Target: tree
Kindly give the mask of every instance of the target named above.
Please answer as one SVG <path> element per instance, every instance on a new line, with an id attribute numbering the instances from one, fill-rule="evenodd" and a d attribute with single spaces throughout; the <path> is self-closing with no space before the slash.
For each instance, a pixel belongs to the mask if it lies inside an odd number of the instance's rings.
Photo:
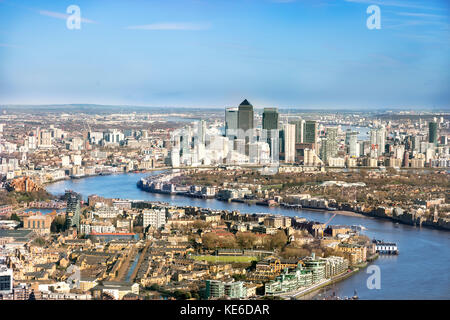
<path id="1" fill-rule="evenodd" d="M 206 233 L 202 238 L 202 242 L 205 247 L 209 249 L 222 248 L 235 248 L 237 247 L 237 243 L 235 238 L 234 235 L 224 236 L 220 236 L 212 232 L 208 233 Z"/>
<path id="2" fill-rule="evenodd" d="M 205 221 L 199 220 L 195 220 L 193 224 L 193 227 L 197 229 L 204 229 L 209 227 L 210 225 L 210 223 Z"/>
<path id="3" fill-rule="evenodd" d="M 235 281 L 247 280 L 246 279 L 246 275 L 242 274 L 235 274 L 232 276 Z"/>
<path id="4" fill-rule="evenodd" d="M 290 247 L 286 247 L 281 254 L 281 255 L 283 258 L 300 257 L 298 258 L 308 256 L 310 255 L 310 251 L 306 250 L 308 249 Z"/>
<path id="5" fill-rule="evenodd" d="M 155 291 L 159 291 L 160 287 L 158 284 L 155 283 L 153 284 L 148 288 L 151 290 Z"/>
<path id="6" fill-rule="evenodd" d="M 46 240 L 44 238 L 40 237 L 37 238 L 33 240 L 33 244 L 37 246 L 44 246 L 46 244 Z"/>
<path id="7" fill-rule="evenodd" d="M 197 292 L 193 292 L 192 295 L 193 298 L 197 300 L 200 300 L 200 296 Z"/>
<path id="8" fill-rule="evenodd" d="M 220 242 L 219 238 L 216 234 L 212 233 L 206 233 L 202 238 L 202 242 L 205 247 L 209 249 L 213 249 L 218 247 L 220 246 Z"/>
<path id="9" fill-rule="evenodd" d="M 52 233 L 58 233 L 62 231 L 64 231 L 65 223 L 65 217 L 63 216 L 57 216 L 52 222 L 50 229 Z"/>
<path id="10" fill-rule="evenodd" d="M 13 213 L 10 217 L 11 220 L 15 220 L 21 222 L 21 220 L 19 216 L 15 213 Z"/>
<path id="11" fill-rule="evenodd" d="M 271 237 L 270 245 L 271 249 L 280 249 L 285 246 L 288 240 L 286 235 L 284 231 L 280 230 L 278 232 Z"/>
<path id="12" fill-rule="evenodd" d="M 236 240 L 240 248 L 250 249 L 254 247 L 257 240 L 257 236 L 253 233 L 249 232 L 238 232 L 236 235 Z"/>

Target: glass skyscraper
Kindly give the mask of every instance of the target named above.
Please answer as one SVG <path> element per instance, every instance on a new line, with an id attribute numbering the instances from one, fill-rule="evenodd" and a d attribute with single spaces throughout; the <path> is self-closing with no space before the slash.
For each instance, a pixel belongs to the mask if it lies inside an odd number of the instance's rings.
<path id="1" fill-rule="evenodd" d="M 262 121 L 262 128 L 268 130 L 278 129 L 278 118 L 279 116 L 277 108 L 264 108 L 263 116 Z"/>
<path id="2" fill-rule="evenodd" d="M 230 137 L 235 137 L 237 136 L 238 122 L 238 108 L 227 108 L 225 111 L 225 136 Z"/>
<path id="3" fill-rule="evenodd" d="M 296 129 L 296 139 L 295 143 L 298 144 L 303 143 L 304 141 L 304 127 L 305 121 L 300 118 L 296 118 L 298 119 L 289 120 L 289 123 L 294 124 Z"/>
<path id="4" fill-rule="evenodd" d="M 239 105 L 238 110 L 238 128 L 244 131 L 244 132 L 250 129 L 254 129 L 254 114 L 253 107 L 246 99 Z"/>
<path id="5" fill-rule="evenodd" d="M 70 191 L 66 191 L 65 196 L 67 202 L 66 215 L 66 229 L 75 226 L 78 230 L 80 223 L 81 200 L 81 195 L 77 193 Z"/>
<path id="6" fill-rule="evenodd" d="M 429 122 L 429 143 L 433 143 L 435 146 L 437 143 L 437 123 L 435 122 Z"/>
<path id="7" fill-rule="evenodd" d="M 316 144 L 317 142 L 317 125 L 316 121 L 306 121 L 304 127 L 304 133 L 303 142 L 305 143 L 309 143 Z"/>

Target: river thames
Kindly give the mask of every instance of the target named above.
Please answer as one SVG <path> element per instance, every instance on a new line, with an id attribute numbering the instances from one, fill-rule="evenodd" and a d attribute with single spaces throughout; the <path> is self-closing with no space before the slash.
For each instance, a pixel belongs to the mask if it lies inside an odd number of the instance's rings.
<path id="1" fill-rule="evenodd" d="M 338 296 L 352 296 L 355 289 L 360 299 L 450 299 L 450 232 L 405 225 L 395 225 L 389 221 L 366 217 L 358 217 L 337 215 L 330 224 L 361 225 L 367 228 L 363 233 L 369 237 L 397 243 L 400 251 L 399 256 L 382 256 L 372 263 L 380 268 L 381 274 L 381 289 L 369 289 L 366 283 L 370 275 L 364 269 L 329 289 L 329 294 L 334 290 Z M 240 203 L 231 203 L 210 199 L 206 200 L 173 195 L 167 195 L 144 192 L 137 188 L 136 183 L 140 178 L 148 176 L 150 173 L 129 173 L 60 181 L 47 186 L 47 191 L 58 195 L 63 194 L 66 188 L 81 193 L 84 199 L 93 194 L 105 197 L 112 198 L 166 202 L 174 205 L 185 206 L 194 206 L 225 210 L 237 210 L 243 213 L 264 213 L 281 214 L 287 216 L 299 216 L 313 221 L 326 222 L 334 213 L 303 210 L 294 210 L 254 205 L 250 206 Z M 150 174 L 160 173 L 156 171 Z"/>

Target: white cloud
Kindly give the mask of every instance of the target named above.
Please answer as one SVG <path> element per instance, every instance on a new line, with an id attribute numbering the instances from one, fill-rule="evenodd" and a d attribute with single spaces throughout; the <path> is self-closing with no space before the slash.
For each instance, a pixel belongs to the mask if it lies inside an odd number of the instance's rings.
<path id="1" fill-rule="evenodd" d="M 402 12 L 396 14 L 403 16 L 417 17 L 430 18 L 447 18 L 446 16 L 433 14 L 421 13 Z"/>
<path id="2" fill-rule="evenodd" d="M 345 0 L 346 2 L 359 3 L 371 5 L 388 6 L 398 7 L 409 8 L 421 9 L 432 10 L 443 10 L 439 8 L 438 8 L 419 5 L 405 1 L 394 1 L 386 0 L 388 1 L 380 0 Z"/>
<path id="3" fill-rule="evenodd" d="M 145 25 L 131 26 L 126 27 L 126 29 L 143 30 L 204 30 L 209 28 L 209 25 L 204 24 L 182 23 L 174 22 L 176 23 L 157 23 Z"/>
<path id="4" fill-rule="evenodd" d="M 54 18 L 67 20 L 66 19 L 71 15 L 68 14 L 50 11 L 44 10 L 38 10 L 39 14 L 42 15 Z M 81 22 L 86 23 L 97 23 L 97 22 L 92 20 L 81 17 Z"/>

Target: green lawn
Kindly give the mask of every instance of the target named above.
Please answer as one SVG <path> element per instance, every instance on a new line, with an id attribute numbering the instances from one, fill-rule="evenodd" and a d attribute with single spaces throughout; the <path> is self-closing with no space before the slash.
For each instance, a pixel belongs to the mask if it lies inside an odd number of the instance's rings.
<path id="1" fill-rule="evenodd" d="M 212 262 L 241 262 L 250 263 L 253 261 L 258 261 L 257 257 L 253 256 L 223 256 L 203 255 L 194 255 L 190 256 L 195 260 L 198 260 Z"/>

